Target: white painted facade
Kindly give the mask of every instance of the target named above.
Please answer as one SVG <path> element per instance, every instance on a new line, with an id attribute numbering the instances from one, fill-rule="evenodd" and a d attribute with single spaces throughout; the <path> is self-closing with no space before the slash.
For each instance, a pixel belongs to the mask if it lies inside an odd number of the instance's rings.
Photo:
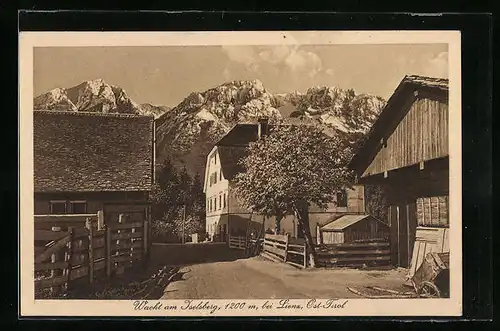
<path id="1" fill-rule="evenodd" d="M 206 231 L 212 241 L 225 241 L 228 233 L 235 235 L 244 235 L 253 230 L 259 232 L 263 221 L 265 229 L 274 229 L 275 217 L 270 217 L 265 219 L 262 215 L 255 214 L 239 205 L 233 189 L 231 189 L 232 183 L 224 177 L 222 170 L 220 161 L 216 145 L 207 156 L 205 173 L 204 190 L 206 201 Z M 333 216 L 345 213 L 364 213 L 365 211 L 363 186 L 357 185 L 350 189 L 346 189 L 346 199 L 344 199 L 344 204 L 337 204 L 334 200 L 326 209 L 310 206 L 310 228 L 312 236 L 316 238 L 317 227 L 323 225 L 329 221 Z M 281 221 L 281 228 L 283 233 L 287 233 L 296 238 L 299 232 L 294 215 L 289 215 Z"/>

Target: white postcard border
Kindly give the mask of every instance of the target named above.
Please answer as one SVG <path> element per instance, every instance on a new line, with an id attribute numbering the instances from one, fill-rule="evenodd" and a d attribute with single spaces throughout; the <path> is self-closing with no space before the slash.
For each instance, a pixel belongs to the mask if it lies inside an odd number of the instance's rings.
<path id="1" fill-rule="evenodd" d="M 461 144 L 461 47 L 459 31 L 406 31 L 317 31 L 201 32 L 21 32 L 19 40 L 19 100 L 20 104 L 19 115 L 19 156 L 20 200 L 19 205 L 20 225 L 20 315 L 24 317 L 35 316 L 192 316 L 200 317 L 205 316 L 460 316 L 462 312 L 462 271 Z M 348 299 L 343 308 L 306 308 L 308 300 L 290 300 L 289 304 L 301 304 L 305 309 L 276 309 L 281 299 L 267 300 L 194 300 L 193 303 L 208 302 L 223 308 L 213 312 L 207 308 L 184 310 L 180 307 L 187 305 L 184 300 L 161 301 L 163 309 L 135 310 L 133 301 L 91 300 L 34 300 L 33 215 L 34 206 L 33 163 L 33 47 L 110 46 L 224 45 L 331 44 L 414 44 L 447 43 L 449 51 L 449 104 L 450 198 L 450 295 L 449 299 Z M 230 302 L 245 302 L 246 308 L 235 310 L 223 309 Z M 273 309 L 248 309 L 249 304 L 261 308 L 266 301 L 273 304 Z M 163 308 L 178 305 L 176 310 Z M 339 305 L 347 300 L 338 300 Z M 149 301 L 153 307 L 156 301 Z M 324 298 L 323 303 L 332 298 Z"/>

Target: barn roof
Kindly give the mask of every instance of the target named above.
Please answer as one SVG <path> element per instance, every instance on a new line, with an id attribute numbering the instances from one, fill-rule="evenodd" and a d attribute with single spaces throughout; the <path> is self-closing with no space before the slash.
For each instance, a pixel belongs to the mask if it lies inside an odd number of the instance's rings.
<path id="1" fill-rule="evenodd" d="M 153 117 L 128 114 L 112 114 L 60 111 L 33 111 L 34 133 L 34 186 L 35 192 L 75 192 L 98 191 L 146 191 L 151 189 L 153 169 Z"/>
<path id="2" fill-rule="evenodd" d="M 346 215 L 342 216 L 327 224 L 323 226 L 320 230 L 340 231 L 360 221 L 369 217 L 372 217 L 368 214 L 357 214 L 355 215 Z"/>
<path id="3" fill-rule="evenodd" d="M 416 91 L 424 91 L 432 94 L 448 96 L 449 83 L 448 79 L 428 77 L 415 75 L 407 75 L 401 81 L 383 109 L 367 135 L 367 139 L 358 150 L 349 163 L 349 167 L 354 170 L 358 170 L 363 165 L 367 165 L 367 160 L 374 154 L 373 152 L 376 148 L 385 132 L 394 128 L 397 124 L 393 120 L 402 116 L 401 111 L 409 111 L 409 109 L 405 109 L 404 104 L 409 97 L 414 97 L 413 94 Z"/>

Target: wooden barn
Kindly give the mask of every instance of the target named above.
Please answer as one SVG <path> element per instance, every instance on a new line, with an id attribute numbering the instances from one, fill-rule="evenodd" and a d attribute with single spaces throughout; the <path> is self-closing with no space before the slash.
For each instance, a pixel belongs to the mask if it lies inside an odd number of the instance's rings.
<path id="1" fill-rule="evenodd" d="M 367 214 L 359 214 L 355 215 L 344 215 L 328 223 L 319 229 L 320 232 L 321 244 L 334 244 L 349 243 L 361 240 L 376 239 L 381 239 L 388 238 L 389 234 L 389 226 L 372 216 Z"/>
<path id="2" fill-rule="evenodd" d="M 131 221 L 142 221 L 150 217 L 149 195 L 154 177 L 154 121 L 153 117 L 128 114 L 58 111 L 34 111 L 34 215 L 93 214 L 104 210 L 104 224 L 117 223 L 121 214 L 126 211 Z"/>
<path id="3" fill-rule="evenodd" d="M 443 252 L 449 250 L 447 242 L 447 230 L 449 226 L 448 203 L 449 188 L 448 109 L 448 80 L 444 79 L 416 76 L 405 76 L 393 94 L 369 133 L 366 141 L 351 161 L 350 167 L 356 171 L 358 183 L 383 186 L 387 193 L 387 202 L 389 206 L 388 221 L 391 231 L 391 260 L 394 265 L 408 268 L 415 271 L 425 254 L 431 251 Z"/>

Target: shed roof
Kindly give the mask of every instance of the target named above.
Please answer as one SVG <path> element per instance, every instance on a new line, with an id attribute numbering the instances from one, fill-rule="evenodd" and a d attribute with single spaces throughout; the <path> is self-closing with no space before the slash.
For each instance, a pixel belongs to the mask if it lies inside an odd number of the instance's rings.
<path id="1" fill-rule="evenodd" d="M 153 117 L 128 114 L 119 114 L 60 111 L 33 111 L 34 135 L 34 186 L 35 192 L 75 192 L 98 191 L 145 191 L 150 190 L 152 182 L 153 166 Z"/>
<path id="2" fill-rule="evenodd" d="M 406 75 L 397 87 L 371 128 L 364 143 L 350 161 L 349 166 L 351 169 L 360 171 L 362 165 L 367 165 L 370 158 L 378 145 L 383 134 L 397 125 L 394 120 L 398 115 L 401 116 L 401 112 L 405 110 L 402 106 L 402 99 L 410 97 L 414 97 L 413 92 L 419 90 L 429 92 L 434 94 L 447 96 L 449 87 L 449 83 L 448 79 L 428 77 L 415 75 Z"/>
<path id="3" fill-rule="evenodd" d="M 360 221 L 369 217 L 372 217 L 368 214 L 357 214 L 355 215 L 346 215 L 342 216 L 327 224 L 323 226 L 320 230 L 340 231 Z"/>

